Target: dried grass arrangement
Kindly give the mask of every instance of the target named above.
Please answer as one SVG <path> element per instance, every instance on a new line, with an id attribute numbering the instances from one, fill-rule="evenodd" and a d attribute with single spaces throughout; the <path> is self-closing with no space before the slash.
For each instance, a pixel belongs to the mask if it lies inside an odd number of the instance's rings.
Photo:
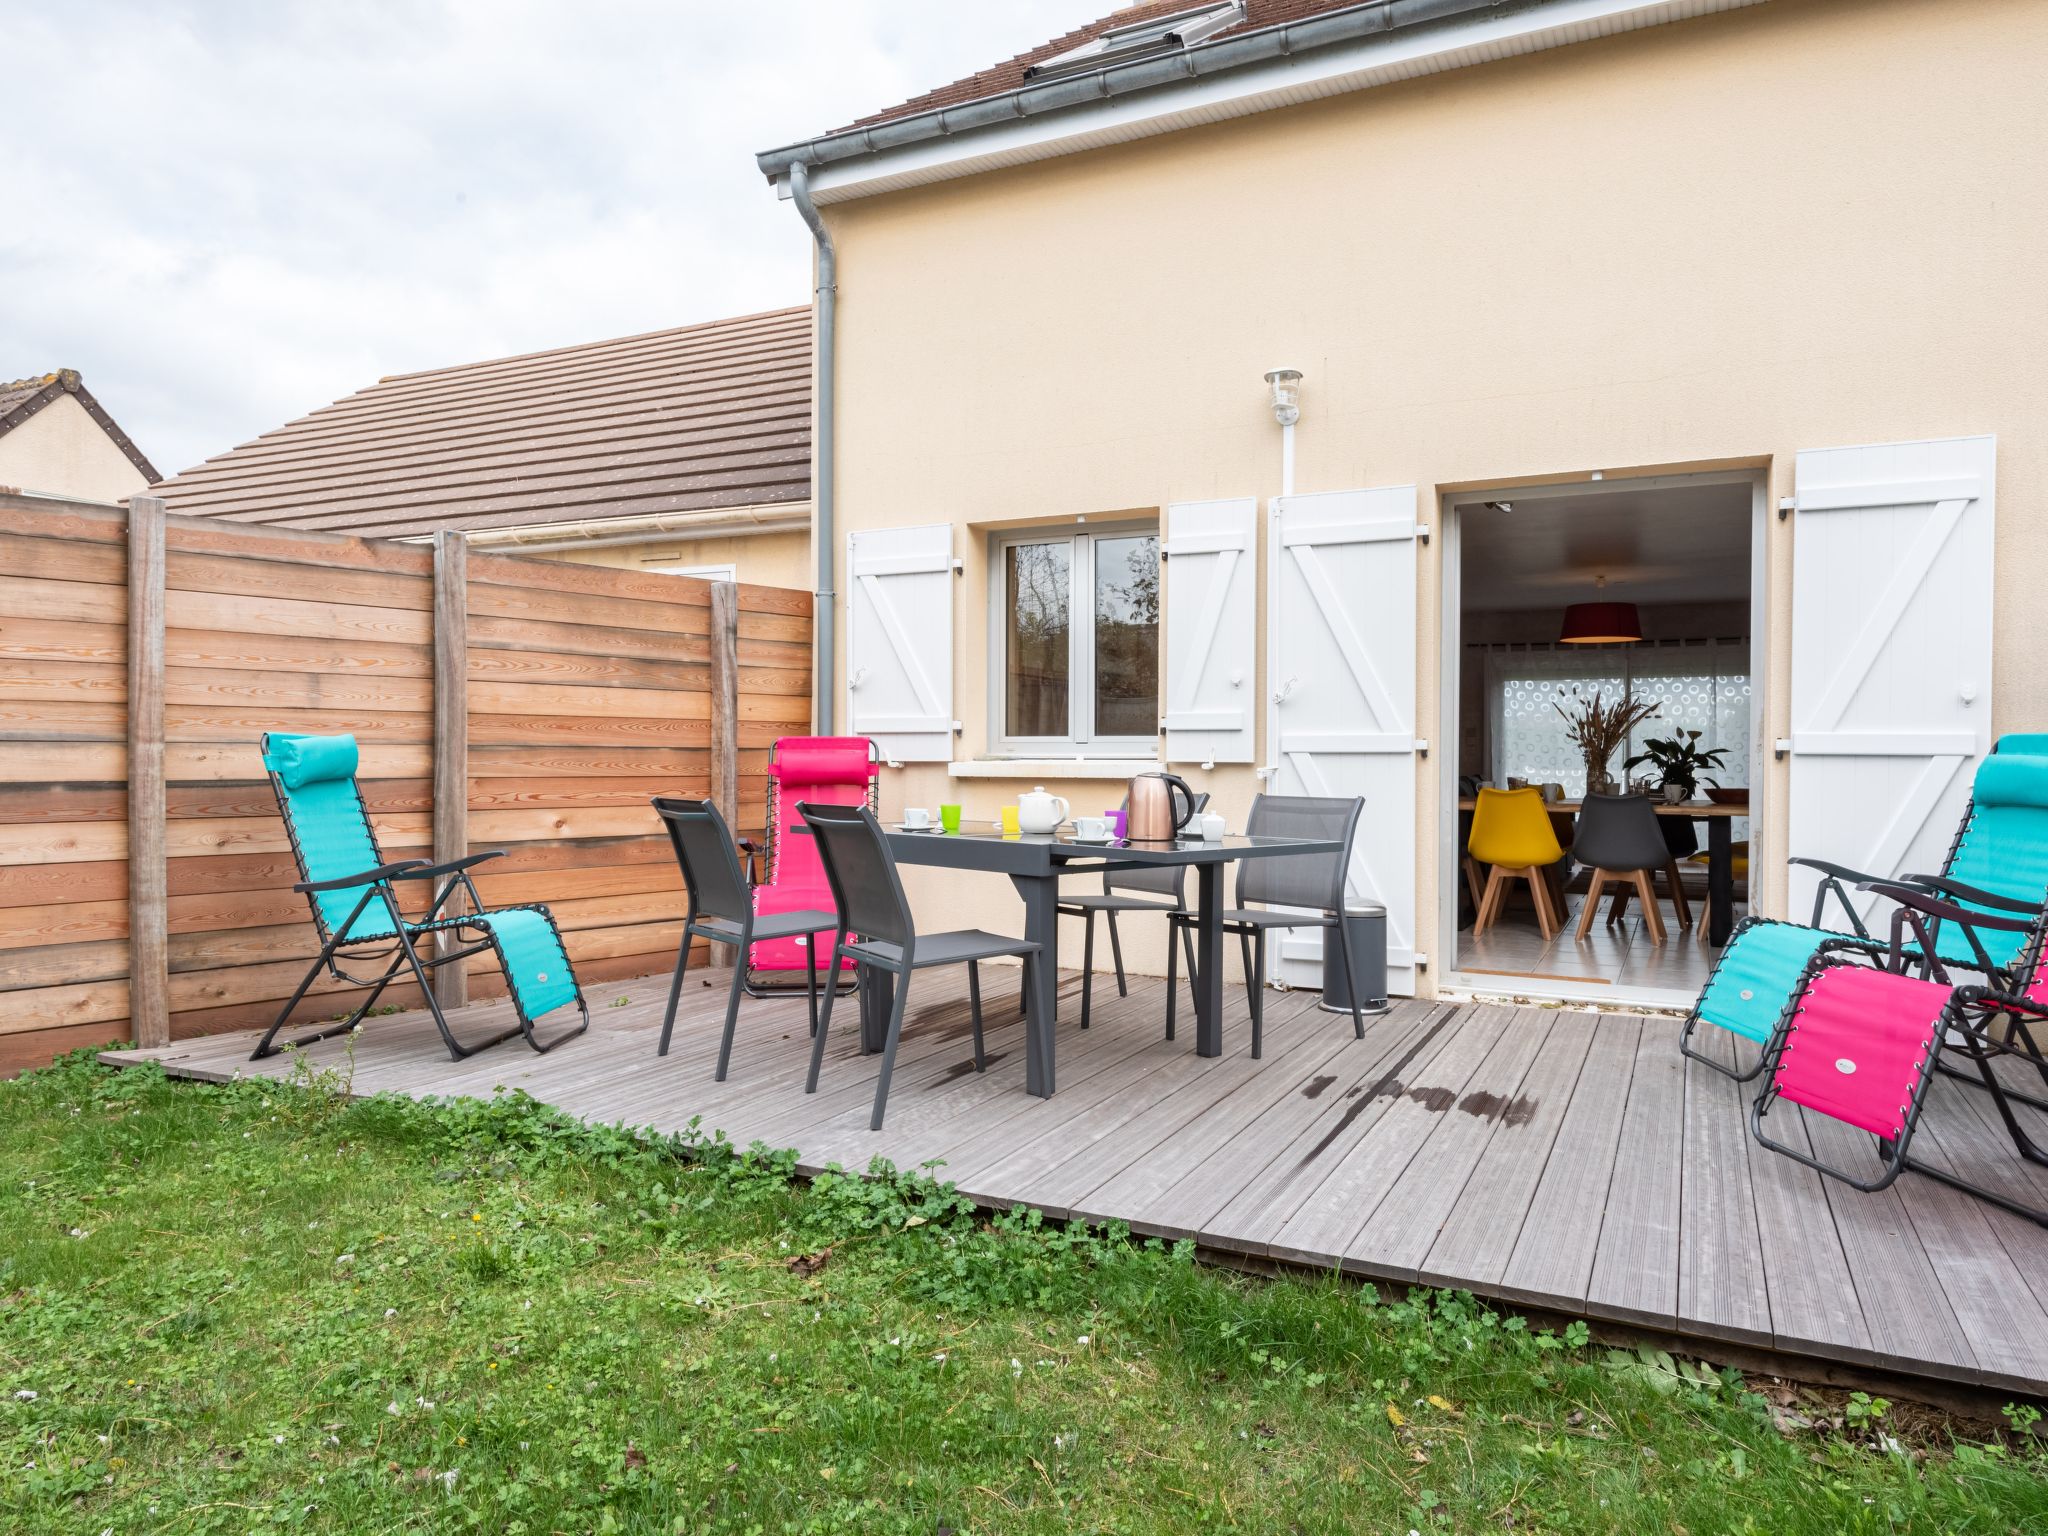
<path id="1" fill-rule="evenodd" d="M 1580 749 L 1585 763 L 1588 793 L 1611 792 L 1614 782 L 1608 766 L 1615 752 L 1625 744 L 1633 728 L 1656 715 L 1662 701 L 1641 701 L 1626 687 L 1618 699 L 1609 704 L 1600 690 L 1586 698 L 1575 686 L 1568 690 L 1560 686 L 1561 699 L 1576 700 L 1575 708 L 1567 709 L 1565 702 L 1554 702 L 1554 707 L 1567 723 L 1569 739 Z"/>

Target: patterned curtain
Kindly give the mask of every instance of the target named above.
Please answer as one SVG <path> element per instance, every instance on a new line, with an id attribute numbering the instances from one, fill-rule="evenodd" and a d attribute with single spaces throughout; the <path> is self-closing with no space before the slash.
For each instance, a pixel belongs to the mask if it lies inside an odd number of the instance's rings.
<path id="1" fill-rule="evenodd" d="M 1490 646 L 1485 653 L 1486 722 L 1492 783 L 1504 786 L 1509 777 L 1563 784 L 1568 797 L 1577 798 L 1585 792 L 1585 767 L 1555 706 L 1574 707 L 1573 688 L 1586 697 L 1598 690 L 1611 700 L 1630 685 L 1639 699 L 1659 701 L 1659 714 L 1640 728 L 1610 768 L 1618 780 L 1623 778 L 1620 759 L 1639 751 L 1643 738 L 1666 736 L 1678 728 L 1702 730 L 1701 748 L 1727 748 L 1726 770 L 1707 776 L 1726 787 L 1748 785 L 1751 773 L 1749 645 L 1743 641 L 1649 643 L 1609 647 Z"/>

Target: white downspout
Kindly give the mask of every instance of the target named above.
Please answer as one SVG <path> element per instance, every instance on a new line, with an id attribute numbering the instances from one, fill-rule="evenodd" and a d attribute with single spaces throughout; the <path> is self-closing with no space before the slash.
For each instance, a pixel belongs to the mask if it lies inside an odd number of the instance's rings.
<path id="1" fill-rule="evenodd" d="M 1299 388 L 1302 375 L 1298 369 L 1281 368 L 1267 372 L 1264 377 L 1271 389 L 1271 402 L 1275 419 L 1281 430 L 1280 500 L 1293 496 L 1295 475 L 1295 428 L 1299 415 Z M 1269 788 L 1277 772 L 1277 760 L 1257 769 L 1256 776 L 1262 785 Z M 1268 748 L 1277 759 L 1277 725 L 1268 725 Z M 1268 720 L 1273 723 L 1276 719 L 1273 708 L 1268 708 Z M 1277 540 L 1272 549 L 1276 558 L 1279 554 Z"/>

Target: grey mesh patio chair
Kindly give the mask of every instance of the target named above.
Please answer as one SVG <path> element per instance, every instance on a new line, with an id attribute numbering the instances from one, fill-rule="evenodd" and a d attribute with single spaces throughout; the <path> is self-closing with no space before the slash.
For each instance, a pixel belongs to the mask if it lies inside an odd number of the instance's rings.
<path id="1" fill-rule="evenodd" d="M 1019 957 L 1027 968 L 1040 964 L 1040 945 L 979 930 L 917 933 L 894 860 L 877 819 L 865 806 L 800 804 L 797 808 L 813 836 L 840 915 L 828 968 L 835 975 L 843 957 L 853 959 L 861 971 L 879 970 L 895 977 L 870 1128 L 881 1130 L 913 972 L 941 965 L 967 965 L 975 1071 L 986 1070 L 978 965 L 984 959 Z M 815 1093 L 838 988 L 830 988 L 815 1033 L 806 1093 Z"/>
<path id="2" fill-rule="evenodd" d="M 668 831 L 687 889 L 687 911 L 657 1054 L 667 1056 L 694 937 L 738 949 L 714 1080 L 725 1081 L 752 945 L 756 941 L 809 935 L 807 979 L 810 1032 L 818 1034 L 816 934 L 834 930 L 838 921 L 836 913 L 809 909 L 757 915 L 730 829 L 716 806 L 710 800 L 657 796 L 651 802 Z"/>
<path id="3" fill-rule="evenodd" d="M 1288 837 L 1340 842 L 1340 851 L 1239 860 L 1234 905 L 1221 914 L 1222 927 L 1240 938 L 1252 1023 L 1252 1057 L 1262 1056 L 1266 932 L 1272 929 L 1325 928 L 1325 942 L 1338 942 L 1357 1038 L 1364 1038 L 1363 1014 L 1348 945 L 1343 942 L 1342 915 L 1357 826 L 1365 802 L 1359 798 L 1260 795 L 1255 798 L 1246 826 L 1247 837 Z M 1177 1003 L 1174 945 L 1168 945 L 1167 1034 L 1172 1037 Z M 1168 919 L 1178 930 L 1192 931 L 1197 914 L 1174 912 Z"/>
<path id="4" fill-rule="evenodd" d="M 1080 1028 L 1090 1028 L 1095 920 L 1097 912 L 1106 916 L 1119 997 L 1128 997 L 1127 979 L 1122 957 L 1117 919 L 1120 913 L 1186 911 L 1186 867 L 1153 867 L 1103 871 L 1101 893 L 1061 893 L 1058 913 L 1081 918 L 1084 923 L 1083 980 Z M 1193 937 L 1189 932 L 1181 934 L 1191 979 L 1194 973 Z M 1210 796 L 1202 792 L 1195 797 L 1196 815 L 1206 810 Z M 1172 1020 L 1169 1014 L 1168 1038 L 1172 1038 Z"/>

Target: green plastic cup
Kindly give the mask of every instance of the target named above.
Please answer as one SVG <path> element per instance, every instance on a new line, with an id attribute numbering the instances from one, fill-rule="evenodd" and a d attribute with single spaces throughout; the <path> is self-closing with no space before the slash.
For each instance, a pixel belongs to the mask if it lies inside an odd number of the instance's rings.
<path id="1" fill-rule="evenodd" d="M 945 833 L 954 834 L 959 832 L 962 820 L 962 807 L 958 804 L 942 804 L 940 808 L 941 825 Z"/>

